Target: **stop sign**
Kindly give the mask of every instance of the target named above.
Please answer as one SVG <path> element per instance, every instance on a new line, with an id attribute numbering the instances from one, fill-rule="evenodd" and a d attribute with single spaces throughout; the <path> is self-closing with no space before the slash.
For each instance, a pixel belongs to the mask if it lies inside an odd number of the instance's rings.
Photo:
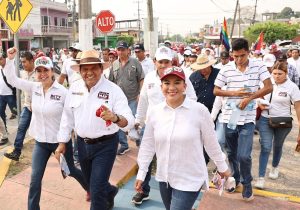
<path id="1" fill-rule="evenodd" d="M 109 10 L 104 10 L 100 11 L 96 18 L 96 27 L 103 33 L 108 33 L 112 31 L 114 29 L 115 25 L 115 17 L 113 13 Z"/>

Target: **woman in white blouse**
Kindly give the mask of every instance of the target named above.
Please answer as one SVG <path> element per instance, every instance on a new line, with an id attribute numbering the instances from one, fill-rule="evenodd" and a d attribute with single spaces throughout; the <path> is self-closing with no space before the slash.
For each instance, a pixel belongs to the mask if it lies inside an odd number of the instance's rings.
<path id="1" fill-rule="evenodd" d="M 33 137 L 36 141 L 32 155 L 32 170 L 30 186 L 28 198 L 28 210 L 39 210 L 40 208 L 39 204 L 41 192 L 42 179 L 48 161 L 52 153 L 54 153 L 58 145 L 57 136 L 67 91 L 64 87 L 54 80 L 53 64 L 50 58 L 44 56 L 40 57 L 35 60 L 35 68 L 37 80 L 38 82 L 32 82 L 18 78 L 15 73 L 14 58 L 17 52 L 17 48 L 10 48 L 8 51 L 8 57 L 7 64 L 4 69 L 8 82 L 17 88 L 32 93 L 32 117 L 29 130 L 29 135 Z M 81 171 L 74 166 L 72 150 L 72 142 L 69 141 L 65 155 L 66 160 L 70 171 L 70 176 L 73 176 L 81 185 L 86 191 L 88 190 L 87 185 L 84 179 Z"/>
<path id="2" fill-rule="evenodd" d="M 161 196 L 166 209 L 171 210 L 177 209 L 184 210 L 190 210 L 192 207 L 199 193 L 200 189 L 208 189 L 208 175 L 203 152 L 203 145 L 209 155 L 215 162 L 221 175 L 228 177 L 230 173 L 223 154 L 218 143 L 214 130 L 214 125 L 209 112 L 205 106 L 186 97 L 184 93 L 186 88 L 184 71 L 178 67 L 171 67 L 166 70 L 161 78 L 162 83 L 161 88 L 166 100 L 166 101 L 155 106 L 150 110 L 148 115 L 147 124 L 137 159 L 139 167 L 135 188 L 138 192 L 142 191 L 141 185 L 148 171 L 148 167 L 155 153 L 157 157 L 157 166 L 156 179 L 159 183 Z"/>
<path id="3" fill-rule="evenodd" d="M 261 149 L 259 159 L 259 177 L 255 183 L 255 187 L 260 189 L 264 189 L 265 181 L 265 175 L 269 157 L 271 150 L 273 150 L 272 167 L 269 173 L 269 178 L 273 179 L 277 179 L 279 176 L 279 168 L 278 168 L 282 154 L 283 145 L 285 140 L 287 136 L 290 132 L 292 128 L 273 128 L 269 126 L 269 117 L 292 117 L 291 108 L 293 102 L 297 117 L 299 122 L 300 118 L 300 92 L 298 86 L 294 83 L 288 78 L 288 71 L 287 64 L 280 62 L 276 62 L 272 68 L 272 76 L 273 90 L 271 94 L 264 96 L 265 101 L 270 103 L 266 105 L 258 103 L 260 108 L 263 109 L 257 125 L 259 130 L 260 135 L 260 139 Z M 300 143 L 300 130 L 297 138 L 297 142 Z"/>

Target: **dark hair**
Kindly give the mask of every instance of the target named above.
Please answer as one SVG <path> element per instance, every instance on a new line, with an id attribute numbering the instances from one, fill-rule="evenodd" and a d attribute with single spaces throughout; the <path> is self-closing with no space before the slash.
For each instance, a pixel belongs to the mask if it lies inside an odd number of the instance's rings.
<path id="1" fill-rule="evenodd" d="M 110 49 L 108 48 L 103 48 L 102 51 L 105 51 L 110 52 Z"/>
<path id="2" fill-rule="evenodd" d="M 5 52 L 4 52 L 0 53 L 0 56 L 1 54 L 0 58 L 5 58 L 3 59 L 7 58 L 7 56 Z"/>
<path id="3" fill-rule="evenodd" d="M 297 52 L 300 53 L 300 50 L 297 48 L 293 48 L 292 47 L 291 52 L 295 50 L 299 51 Z"/>
<path id="4" fill-rule="evenodd" d="M 232 51 L 236 51 L 244 49 L 247 51 L 249 51 L 249 44 L 247 40 L 243 38 L 239 38 L 235 40 L 232 43 Z"/>
<path id="5" fill-rule="evenodd" d="M 23 58 L 24 58 L 29 61 L 32 60 L 34 60 L 32 53 L 28 51 L 24 51 L 26 52 L 21 53 L 20 57 Z"/>
<path id="6" fill-rule="evenodd" d="M 272 71 L 275 69 L 281 70 L 285 72 L 286 74 L 288 71 L 287 63 L 285 62 L 281 62 L 277 61 L 272 68 Z"/>

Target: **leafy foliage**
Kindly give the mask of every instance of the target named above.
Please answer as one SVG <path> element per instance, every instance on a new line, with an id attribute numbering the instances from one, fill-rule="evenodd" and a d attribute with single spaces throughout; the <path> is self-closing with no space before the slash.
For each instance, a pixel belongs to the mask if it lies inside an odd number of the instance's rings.
<path id="1" fill-rule="evenodd" d="M 299 29 L 299 25 L 291 25 L 286 23 L 274 22 L 273 22 L 269 21 L 271 22 L 258 23 L 251 26 L 247 29 L 244 33 L 245 38 L 249 40 L 251 42 L 255 42 L 260 33 L 260 32 L 264 32 L 264 41 L 269 44 L 273 43 L 277 40 L 284 40 L 293 39 L 297 34 L 297 29 Z"/>
<path id="2" fill-rule="evenodd" d="M 134 43 L 134 37 L 129 35 L 122 35 L 117 37 L 117 43 L 119 41 L 123 41 L 127 42 L 129 46 L 132 46 Z"/>

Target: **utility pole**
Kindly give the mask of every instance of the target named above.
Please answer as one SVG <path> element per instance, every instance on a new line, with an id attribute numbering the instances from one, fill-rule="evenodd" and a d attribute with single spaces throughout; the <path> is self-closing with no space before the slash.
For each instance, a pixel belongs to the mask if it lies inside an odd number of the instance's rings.
<path id="1" fill-rule="evenodd" d="M 145 47 L 146 45 L 150 53 L 150 56 L 154 56 L 155 52 L 157 48 L 157 33 L 155 37 L 154 28 L 153 11 L 153 7 L 152 0 L 147 0 L 147 20 L 148 18 L 147 25 L 147 34 L 144 34 L 146 38 L 147 36 L 147 43 L 145 38 Z"/>
<path id="2" fill-rule="evenodd" d="M 139 0 L 137 1 L 138 7 L 138 41 L 140 44 L 140 37 L 141 31 L 141 27 L 140 12 L 140 1 Z"/>
<path id="3" fill-rule="evenodd" d="M 230 40 L 232 43 L 232 39 L 234 28 L 235 23 L 236 19 L 236 15 L 239 3 L 239 0 L 237 0 L 235 10 L 234 17 L 231 30 Z"/>
<path id="4" fill-rule="evenodd" d="M 256 0 L 255 5 L 254 11 L 253 18 L 251 22 L 251 24 L 254 24 L 255 22 L 256 12 L 257 4 L 257 0 Z"/>
<path id="5" fill-rule="evenodd" d="M 77 33 L 76 27 L 77 29 L 76 20 L 76 0 L 73 0 L 72 15 L 72 26 L 73 38 L 73 42 L 77 41 L 76 40 L 76 31 Z"/>
<path id="6" fill-rule="evenodd" d="M 239 21 L 238 24 L 239 22 L 238 27 L 238 36 L 240 39 L 241 31 L 241 20 L 240 11 L 241 13 L 240 3 L 238 6 L 238 17 Z"/>
<path id="7" fill-rule="evenodd" d="M 79 41 L 83 50 L 85 50 L 92 49 L 93 45 L 92 40 L 93 36 L 92 31 L 92 19 L 91 4 L 91 0 L 79 0 Z"/>
<path id="8" fill-rule="evenodd" d="M 21 92 L 18 88 L 16 93 L 17 103 L 17 109 L 18 117 L 18 121 L 20 120 L 21 106 Z M 19 52 L 16 53 L 18 54 L 14 57 L 16 57 L 15 61 L 16 69 L 16 74 L 19 78 L 20 74 L 19 67 L 20 61 Z M 19 48 L 19 40 L 18 33 L 15 33 L 14 36 L 14 48 L 15 46 L 18 50 Z"/>

